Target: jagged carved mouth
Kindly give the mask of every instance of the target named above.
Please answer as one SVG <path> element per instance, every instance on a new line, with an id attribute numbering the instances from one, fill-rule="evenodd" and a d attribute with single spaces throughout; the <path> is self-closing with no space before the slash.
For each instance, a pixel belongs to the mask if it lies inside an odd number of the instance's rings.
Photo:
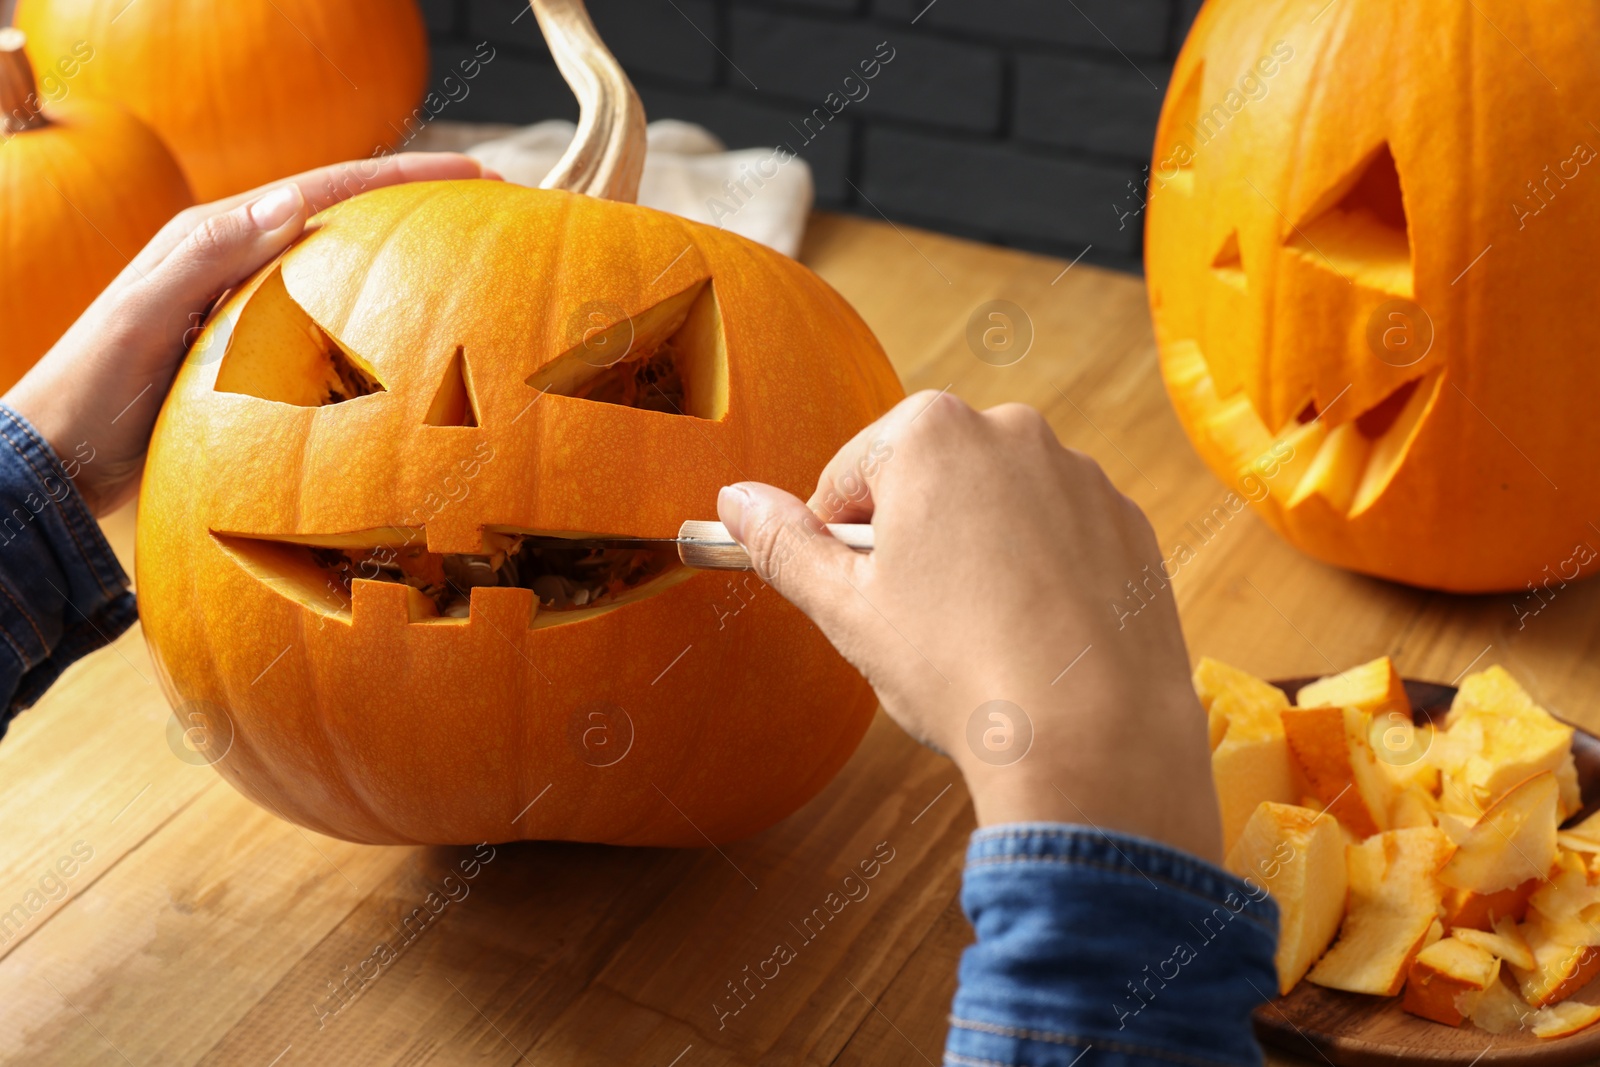
<path id="1" fill-rule="evenodd" d="M 322 615 L 349 622 L 364 585 L 403 587 L 411 623 L 465 622 L 472 617 L 474 603 L 486 589 L 495 597 L 514 596 L 525 601 L 529 626 L 539 627 L 586 618 L 660 592 L 691 572 L 681 566 L 674 546 L 616 547 L 596 545 L 585 535 L 555 535 L 523 531 L 485 530 L 483 554 L 428 552 L 424 528 L 393 528 L 343 534 L 258 536 L 212 531 L 213 538 L 243 569 L 279 594 Z"/>
<path id="2" fill-rule="evenodd" d="M 1324 411 L 1319 409 L 1315 401 L 1308 401 L 1296 417 L 1297 424 L 1308 424 L 1327 417 L 1334 426 L 1347 422 L 1354 422 L 1361 434 L 1369 440 L 1375 441 L 1389 434 L 1407 413 L 1417 389 L 1429 376 L 1423 375 L 1402 383 L 1379 401 L 1365 410 L 1352 413 L 1348 411 L 1337 411 L 1342 394 L 1331 402 Z"/>
<path id="3" fill-rule="evenodd" d="M 1286 506 L 1293 508 L 1315 494 L 1353 517 L 1370 508 L 1384 492 L 1400 466 L 1427 411 L 1435 401 L 1443 381 L 1442 371 L 1435 370 L 1401 384 L 1375 405 L 1311 436 L 1317 422 L 1329 421 L 1311 409 L 1311 418 L 1300 421 L 1279 439 L 1294 439 L 1297 430 L 1305 435 L 1296 445 L 1313 449 L 1302 475 L 1287 496 Z"/>
<path id="4" fill-rule="evenodd" d="M 1343 514 L 1356 518 L 1379 500 L 1397 473 L 1429 412 L 1439 397 L 1446 376 L 1442 367 L 1429 370 L 1400 384 L 1367 410 L 1352 409 L 1343 391 L 1321 408 L 1310 401 L 1275 434 L 1263 423 L 1244 390 L 1218 398 L 1203 351 L 1195 340 L 1170 341 L 1164 353 L 1164 372 L 1173 394 L 1204 413 L 1196 430 L 1223 451 L 1231 470 L 1251 472 L 1290 511 L 1317 496 Z"/>

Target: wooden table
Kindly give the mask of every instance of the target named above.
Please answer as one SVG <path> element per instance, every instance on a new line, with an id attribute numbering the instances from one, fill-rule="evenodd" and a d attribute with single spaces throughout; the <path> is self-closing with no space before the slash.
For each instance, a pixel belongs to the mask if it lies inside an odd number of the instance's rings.
<path id="1" fill-rule="evenodd" d="M 169 747 L 170 716 L 137 630 L 76 666 L 0 743 L 0 907 L 40 905 L 0 949 L 0 1059 L 27 1065 L 630 1064 L 676 1067 L 748 1063 L 914 1065 L 939 1062 L 957 958 L 971 936 L 957 903 L 962 849 L 974 819 L 952 765 L 914 745 L 881 715 L 840 777 L 792 819 L 724 853 L 534 844 L 499 845 L 470 887 L 379 976 L 342 1001 L 332 994 L 362 963 L 470 848 L 372 848 L 321 837 L 278 820 Z M 889 225 L 819 215 L 803 257 L 857 306 L 881 339 L 909 388 L 948 388 L 980 407 L 1016 399 L 1042 408 L 1064 441 L 1093 455 L 1150 514 L 1164 546 L 1188 539 L 1198 553 L 1174 581 L 1192 649 L 1274 677 L 1325 673 L 1388 652 L 1410 676 L 1452 681 L 1474 665 L 1504 662 L 1558 715 L 1599 727 L 1590 699 L 1600 683 L 1600 583 L 1566 588 L 1520 631 L 1508 596 L 1465 598 L 1418 592 L 1339 572 L 1297 554 L 1247 511 L 1200 544 L 1192 530 L 1226 495 L 1185 442 L 1161 388 L 1140 280 Z M 894 853 L 864 900 L 851 905 L 721 1029 L 712 1005 L 881 841 Z M 1002 368 L 977 360 L 964 338 L 969 314 L 989 299 L 1013 300 L 1031 318 L 1036 339 L 1024 360 Z M 132 516 L 107 521 L 118 551 L 131 558 Z M 70 879 L 51 876 L 59 859 L 76 855 Z"/>

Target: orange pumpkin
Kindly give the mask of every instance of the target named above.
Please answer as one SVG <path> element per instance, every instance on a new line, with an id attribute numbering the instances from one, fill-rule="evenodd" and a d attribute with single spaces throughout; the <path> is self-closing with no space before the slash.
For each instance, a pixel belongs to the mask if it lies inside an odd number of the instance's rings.
<path id="1" fill-rule="evenodd" d="M 106 3 L 99 0 L 18 0 L 15 23 L 29 35 L 36 62 L 69 54 L 87 42 L 93 54 L 72 82 L 74 92 L 121 103 L 156 130 L 176 154 L 197 197 L 207 202 L 316 166 L 369 155 L 392 145 L 417 123 L 412 114 L 424 94 L 428 68 L 425 28 L 414 0 L 139 0 L 134 3 Z"/>
<path id="2" fill-rule="evenodd" d="M 586 535 L 673 536 L 683 518 L 713 515 L 719 486 L 752 477 L 807 493 L 830 454 L 902 395 L 897 379 L 867 327 L 841 298 L 806 268 L 749 240 L 661 213 L 580 193 L 472 181 L 405 185 L 365 194 L 320 214 L 308 236 L 224 301 L 198 340 L 158 421 L 145 474 L 138 530 L 137 581 L 143 627 L 180 724 L 240 791 L 295 822 L 354 841 L 450 843 L 529 838 L 685 846 L 746 836 L 785 816 L 822 788 L 855 748 L 876 707 L 872 691 L 802 615 L 752 577 L 685 570 L 670 550 L 589 550 L 574 542 Z M 630 196 L 642 161 L 643 115 L 633 97 L 606 122 L 587 114 L 568 161 L 578 187 Z"/>
<path id="3" fill-rule="evenodd" d="M 1600 235 L 1600 132 L 1581 118 L 1600 114 L 1600 70 L 1592 61 L 1600 10 L 1554 3 L 1352 0 L 1326 5 L 1289 0 L 1211 0 L 1201 13 L 1176 65 L 1158 133 L 1148 204 L 1146 265 L 1163 375 L 1183 426 L 1206 462 L 1290 542 L 1322 560 L 1402 582 L 1454 591 L 1505 590 L 1570 579 L 1595 556 L 1600 518 L 1600 426 L 1587 407 L 1599 383 L 1600 319 L 1586 312 L 1600 283 L 1594 248 Z"/>
<path id="4" fill-rule="evenodd" d="M 9 28 L 0 31 L 0 119 L 8 135 L 0 149 L 0 268 L 0 391 L 10 387 L 36 362 L 166 221 L 193 202 L 184 177 L 160 139 L 137 119 L 113 105 L 76 99 L 58 89 L 82 61 L 82 51 L 53 61 L 42 93 L 24 51 L 23 33 Z"/>

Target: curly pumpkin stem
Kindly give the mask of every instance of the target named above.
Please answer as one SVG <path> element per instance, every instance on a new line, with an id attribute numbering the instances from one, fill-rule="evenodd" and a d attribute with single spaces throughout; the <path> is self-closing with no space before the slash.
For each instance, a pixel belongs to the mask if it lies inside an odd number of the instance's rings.
<path id="1" fill-rule="evenodd" d="M 33 71 L 24 50 L 25 35 L 15 28 L 7 27 L 0 30 L 0 114 L 6 134 L 12 135 L 43 126 L 47 122 L 41 112 Z"/>
<path id="2" fill-rule="evenodd" d="M 646 150 L 646 119 L 640 98 L 613 55 L 603 44 L 581 0 L 529 0 L 558 68 L 580 102 L 580 117 L 576 134 L 565 154 L 541 183 L 541 187 L 568 190 L 601 198 L 629 202 L 636 201 Z"/>

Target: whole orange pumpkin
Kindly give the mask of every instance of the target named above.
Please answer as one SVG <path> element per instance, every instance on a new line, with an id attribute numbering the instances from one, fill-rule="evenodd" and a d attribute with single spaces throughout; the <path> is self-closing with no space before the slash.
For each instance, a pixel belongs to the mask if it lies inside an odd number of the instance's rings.
<path id="1" fill-rule="evenodd" d="M 1600 425 L 1587 408 L 1600 383 L 1600 318 L 1587 312 L 1600 288 L 1600 131 L 1583 118 L 1600 116 L 1600 69 L 1592 62 L 1600 9 L 1535 0 L 1302 3 L 1297 0 L 1211 0 L 1202 11 L 1177 63 L 1160 123 L 1150 182 L 1145 258 L 1163 374 L 1184 428 L 1215 473 L 1256 501 L 1261 515 L 1291 543 L 1327 562 L 1403 582 L 1454 591 L 1506 590 L 1571 579 L 1600 546 Z"/>
<path id="2" fill-rule="evenodd" d="M 145 633 L 182 727 L 242 792 L 293 821 L 354 841 L 443 843 L 530 838 L 693 846 L 747 835 L 790 813 L 825 784 L 854 750 L 876 707 L 872 691 L 802 615 L 754 578 L 682 569 L 671 550 L 585 548 L 585 535 L 673 536 L 682 519 L 713 514 L 719 486 L 753 477 L 806 493 L 831 453 L 902 395 L 897 379 L 868 329 L 842 298 L 804 267 L 751 241 L 662 213 L 574 192 L 475 181 L 409 185 L 367 193 L 320 214 L 309 235 L 221 304 L 179 375 L 155 430 L 143 487 L 137 545 L 138 592 Z M 632 90 L 608 117 L 589 108 L 564 172 L 578 188 L 631 196 L 642 158 L 643 118 Z M 541 0 L 535 6 L 572 12 L 572 0 Z"/>
<path id="3" fill-rule="evenodd" d="M 70 94 L 70 76 L 81 68 L 84 50 L 51 60 L 42 91 L 24 49 L 23 33 L 9 28 L 0 31 L 0 121 L 7 132 L 0 153 L 0 280 L 0 390 L 9 388 L 36 362 L 167 220 L 193 202 L 181 171 L 159 138 L 145 125 L 114 105 L 78 99 Z"/>
<path id="4" fill-rule="evenodd" d="M 415 0 L 139 0 L 133 3 L 105 3 L 100 0 L 18 0 L 15 23 L 29 35 L 36 59 L 66 55 L 86 42 L 95 54 L 74 81 L 74 91 L 122 104 L 156 130 L 176 154 L 198 199 L 213 200 L 322 164 L 371 155 L 402 138 L 425 89 L 428 65 L 425 30 Z"/>

